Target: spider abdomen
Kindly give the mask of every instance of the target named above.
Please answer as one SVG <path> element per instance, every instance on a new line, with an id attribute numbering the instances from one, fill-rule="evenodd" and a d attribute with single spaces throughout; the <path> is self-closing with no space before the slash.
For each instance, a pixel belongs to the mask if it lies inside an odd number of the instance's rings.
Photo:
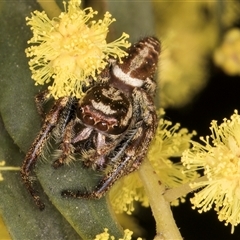
<path id="1" fill-rule="evenodd" d="M 142 87 L 145 81 L 150 78 L 152 79 L 156 71 L 157 67 L 158 60 L 160 52 L 160 43 L 158 39 L 153 37 L 144 38 L 135 44 L 130 47 L 129 51 L 129 55 L 123 59 L 122 63 L 118 63 L 114 66 L 112 70 L 114 75 L 117 79 L 130 87 Z"/>

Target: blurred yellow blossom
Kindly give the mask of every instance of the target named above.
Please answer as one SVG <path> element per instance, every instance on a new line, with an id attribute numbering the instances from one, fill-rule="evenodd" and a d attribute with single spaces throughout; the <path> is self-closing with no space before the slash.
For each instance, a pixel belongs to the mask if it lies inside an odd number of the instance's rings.
<path id="1" fill-rule="evenodd" d="M 230 30 L 226 33 L 224 37 L 223 42 L 215 51 L 214 56 L 214 60 L 215 64 L 223 69 L 227 74 L 232 75 L 240 75 L 240 29 L 236 28 Z"/>
<path id="2" fill-rule="evenodd" d="M 112 188 L 109 194 L 110 195 L 110 199 L 114 210 L 117 214 L 125 212 L 130 215 L 135 210 L 134 206 L 134 202 L 137 201 L 141 202 L 142 206 L 148 207 L 149 205 L 148 199 L 146 195 L 144 190 L 143 185 L 139 177 L 137 172 L 134 172 L 130 174 L 121 179 L 117 182 L 115 184 Z"/>
<path id="3" fill-rule="evenodd" d="M 180 129 L 180 124 L 172 125 L 170 121 L 165 120 L 161 118 L 154 138 L 150 146 L 147 157 L 151 164 L 161 183 L 170 188 L 177 187 L 194 179 L 198 176 L 196 172 L 189 172 L 183 173 L 185 168 L 179 163 L 173 163 L 169 158 L 177 157 L 181 157 L 183 151 L 189 148 L 190 140 L 196 133 L 194 132 L 189 134 L 187 129 Z M 111 202 L 116 213 L 126 212 L 127 214 L 131 214 L 134 210 L 134 201 L 140 201 L 144 207 L 149 207 L 149 202 L 140 179 L 137 172 L 134 172 L 120 180 L 111 188 L 110 195 Z M 163 116 L 163 111 L 159 115 Z"/>
<path id="4" fill-rule="evenodd" d="M 115 237 L 114 236 L 110 236 L 109 232 L 108 234 L 108 230 L 109 229 L 105 228 L 103 233 L 97 235 L 94 240 L 115 240 Z M 132 239 L 131 235 L 132 237 L 133 232 L 127 229 L 125 231 L 124 229 L 124 234 L 123 238 L 118 239 L 120 240 L 130 240 Z M 142 240 L 142 238 L 137 238 L 137 240 Z"/>
<path id="5" fill-rule="evenodd" d="M 190 139 L 197 133 L 194 131 L 188 134 L 188 130 L 185 128 L 180 129 L 180 124 L 176 124 L 172 126 L 172 122 L 166 120 L 161 117 L 155 138 L 150 146 L 149 151 L 147 156 L 156 172 L 159 176 L 160 179 L 163 184 L 169 187 L 175 187 L 187 182 L 191 179 L 193 179 L 197 176 L 195 174 L 191 174 L 187 175 L 183 174 L 183 166 L 179 163 L 173 163 L 169 158 L 181 157 L 183 151 L 189 148 L 190 144 Z"/>
<path id="6" fill-rule="evenodd" d="M 223 123 L 218 126 L 216 121 L 212 121 L 210 129 L 211 131 L 211 135 L 201 139 L 204 144 L 202 145 L 194 141 L 192 149 L 187 150 L 183 153 L 182 162 L 190 171 L 203 170 L 206 180 L 196 182 L 191 186 L 194 188 L 201 188 L 201 190 L 195 194 L 191 201 L 194 207 L 192 208 L 199 208 L 199 213 L 209 211 L 214 205 L 214 209 L 217 213 L 220 221 L 226 221 L 225 225 L 232 224 L 232 234 L 234 229 L 234 227 L 240 223 L 240 153 L 240 116 L 236 110 L 235 111 L 230 120 L 224 119 Z"/>
<path id="7" fill-rule="evenodd" d="M 82 10 L 79 6 L 81 2 L 80 0 L 70 0 L 66 8 L 66 2 L 64 2 L 65 11 L 60 14 L 58 18 L 49 19 L 45 12 L 34 11 L 31 18 L 26 17 L 27 23 L 33 32 L 33 37 L 27 42 L 34 45 L 26 49 L 27 57 L 30 57 L 29 63 L 32 76 L 36 83 L 41 85 L 53 81 L 52 85 L 48 87 L 52 96 L 55 98 L 66 96 L 71 96 L 82 97 L 82 83 L 87 84 L 90 78 L 96 78 L 96 75 L 101 72 L 107 64 L 108 57 L 112 57 L 120 59 L 128 54 L 120 48 L 126 48 L 130 46 L 127 40 L 128 36 L 125 32 L 121 37 L 114 41 L 109 43 L 106 42 L 106 37 L 109 30 L 108 28 L 111 23 L 115 21 L 109 12 L 106 12 L 103 20 L 90 20 L 98 13 L 90 7 Z"/>
<path id="8" fill-rule="evenodd" d="M 19 171 L 20 169 L 20 167 L 5 166 L 6 162 L 3 160 L 1 161 L 0 162 L 0 181 L 3 181 L 4 179 L 1 173 L 1 171 L 11 171 L 9 170 Z"/>
<path id="9" fill-rule="evenodd" d="M 3 240 L 10 240 L 13 238 L 11 238 L 7 228 L 5 224 L 1 215 L 0 216 L 0 239 Z"/>
<path id="10" fill-rule="evenodd" d="M 212 1 L 153 1 L 156 25 L 156 34 L 160 37 L 162 44 L 161 61 L 159 61 L 160 74 L 158 76 L 158 81 L 161 91 L 160 98 L 161 106 L 165 108 L 170 107 L 180 107 L 190 102 L 195 95 L 205 87 L 208 79 L 208 67 L 207 56 L 211 55 L 219 40 L 220 36 L 221 30 L 226 28 L 232 25 L 240 15 L 240 1 Z"/>

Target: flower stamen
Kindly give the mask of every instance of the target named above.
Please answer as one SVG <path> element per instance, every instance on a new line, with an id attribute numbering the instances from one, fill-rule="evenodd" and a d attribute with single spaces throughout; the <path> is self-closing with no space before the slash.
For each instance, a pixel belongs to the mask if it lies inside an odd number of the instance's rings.
<path id="1" fill-rule="evenodd" d="M 27 43 L 34 44 L 26 49 L 26 55 L 31 58 L 29 61 L 30 70 L 32 71 L 32 77 L 36 85 L 40 85 L 52 83 L 48 88 L 52 96 L 56 99 L 65 96 L 74 96 L 79 98 L 83 95 L 82 88 L 83 85 L 88 85 L 90 79 L 97 79 L 97 75 L 105 68 L 108 63 L 108 59 L 112 57 L 119 60 L 128 54 L 121 48 L 128 48 L 130 45 L 126 38 L 130 37 L 125 33 L 118 39 L 110 43 L 106 43 L 106 37 L 109 31 L 109 25 L 116 20 L 107 11 L 103 19 L 96 21 L 91 19 L 98 13 L 90 7 L 82 10 L 79 6 L 82 1 L 70 0 L 67 7 L 66 2 L 63 2 L 65 10 L 57 18 L 49 19 L 45 12 L 33 11 L 31 18 L 26 17 L 27 23 L 33 32 L 33 36 Z"/>

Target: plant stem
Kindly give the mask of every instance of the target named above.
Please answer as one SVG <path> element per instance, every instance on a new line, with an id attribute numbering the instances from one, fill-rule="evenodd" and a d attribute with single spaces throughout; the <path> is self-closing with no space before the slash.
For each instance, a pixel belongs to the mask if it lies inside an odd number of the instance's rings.
<path id="1" fill-rule="evenodd" d="M 169 202 L 166 201 L 163 195 L 165 191 L 165 187 L 162 185 L 152 167 L 150 162 L 146 159 L 141 166 L 139 170 L 139 175 L 143 183 L 146 193 L 148 197 L 152 212 L 156 222 L 157 233 L 155 239 L 156 240 L 183 240 L 174 219 L 171 210 Z"/>
<path id="2" fill-rule="evenodd" d="M 198 182 L 207 180 L 207 177 L 205 176 L 201 177 L 200 177 L 191 182 L 182 185 L 178 187 L 165 191 L 164 195 L 164 199 L 165 197 L 166 201 L 171 202 L 183 196 L 188 194 L 188 193 L 192 192 L 200 187 L 196 187 L 194 188 L 190 187 L 190 184 L 192 183 L 196 183 Z"/>
<path id="3" fill-rule="evenodd" d="M 47 14 L 49 18 L 59 17 L 58 16 L 60 15 L 61 11 L 56 2 L 57 1 L 51 0 L 37 0 L 37 1 L 43 9 Z"/>

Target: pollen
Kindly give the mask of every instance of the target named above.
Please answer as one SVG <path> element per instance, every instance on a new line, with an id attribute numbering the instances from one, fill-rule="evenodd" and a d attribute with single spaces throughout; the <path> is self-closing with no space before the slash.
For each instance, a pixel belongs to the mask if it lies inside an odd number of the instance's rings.
<path id="1" fill-rule="evenodd" d="M 205 180 L 192 184 L 192 187 L 197 188 L 201 188 L 201 190 L 195 194 L 191 201 L 193 205 L 193 208 L 197 208 L 201 212 L 205 212 L 213 208 L 217 212 L 219 220 L 225 222 L 225 225 L 232 224 L 232 234 L 234 229 L 234 227 L 240 223 L 240 145 L 240 116 L 236 110 L 230 119 L 224 119 L 222 124 L 218 125 L 216 121 L 212 121 L 210 129 L 211 131 L 211 135 L 201 139 L 204 144 L 193 142 L 193 146 L 192 149 L 188 150 L 183 153 L 182 162 L 188 169 L 194 171 L 199 169 L 203 170 L 206 178 Z"/>
<path id="2" fill-rule="evenodd" d="M 109 25 L 116 20 L 107 11 L 103 19 L 96 21 L 91 19 L 98 13 L 91 8 L 87 8 L 82 10 L 79 6 L 82 1 L 70 0 L 67 7 L 64 1 L 65 10 L 57 18 L 49 19 L 45 12 L 33 11 L 31 18 L 26 17 L 27 24 L 32 28 L 33 36 L 27 43 L 32 45 L 26 49 L 26 55 L 30 58 L 29 65 L 32 72 L 32 77 L 36 85 L 48 84 L 48 88 L 52 96 L 56 99 L 65 96 L 75 96 L 79 98 L 83 95 L 82 88 L 82 84 L 87 85 L 91 79 L 96 79 L 97 75 L 104 69 L 107 64 L 110 57 L 121 60 L 121 58 L 128 54 L 122 49 L 130 47 L 130 45 L 127 40 L 129 36 L 124 32 L 120 38 L 107 44 L 106 38 L 109 31 Z"/>

